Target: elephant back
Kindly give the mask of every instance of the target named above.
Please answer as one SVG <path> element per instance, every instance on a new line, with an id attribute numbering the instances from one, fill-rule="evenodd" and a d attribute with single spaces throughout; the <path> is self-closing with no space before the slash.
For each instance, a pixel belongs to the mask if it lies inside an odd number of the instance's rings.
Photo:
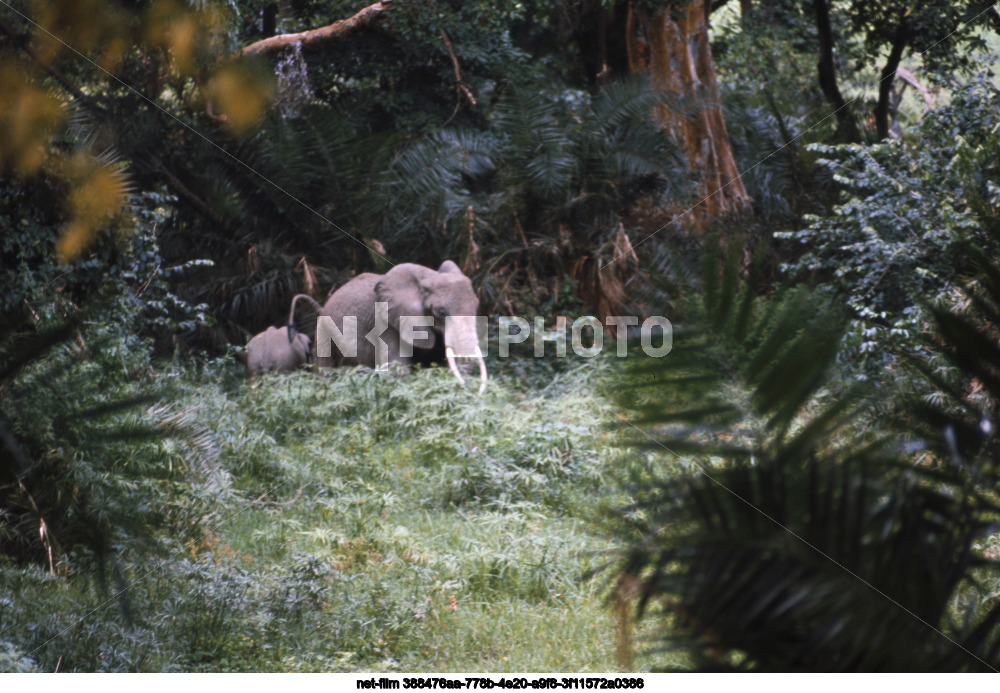
<path id="1" fill-rule="evenodd" d="M 359 336 L 365 334 L 374 326 L 376 295 L 375 287 L 384 275 L 366 272 L 354 277 L 334 292 L 323 306 L 322 314 L 330 317 L 339 330 L 343 330 L 343 318 L 352 315 L 357 317 L 358 332 Z M 365 365 L 370 345 L 364 340 L 360 340 L 358 358 L 343 358 L 335 355 L 334 359 L 316 358 L 320 366 L 347 365 Z"/>

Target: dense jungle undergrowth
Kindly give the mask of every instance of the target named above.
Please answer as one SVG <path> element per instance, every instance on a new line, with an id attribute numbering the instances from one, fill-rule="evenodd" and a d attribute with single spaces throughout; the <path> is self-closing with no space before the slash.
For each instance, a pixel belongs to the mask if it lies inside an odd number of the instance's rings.
<path id="1" fill-rule="evenodd" d="M 78 548 L 54 562 L 54 577 L 45 568 L 0 564 L 0 669 L 46 671 L 602 671 L 615 670 L 618 626 L 607 600 L 609 575 L 588 576 L 603 561 L 610 541 L 593 527 L 594 508 L 616 502 L 612 472 L 627 462 L 617 435 L 605 427 L 611 412 L 604 397 L 610 365 L 511 362 L 483 396 L 459 388 L 445 368 L 426 369 L 404 377 L 348 368 L 323 378 L 309 371 L 269 378 L 249 388 L 229 360 L 198 368 L 165 363 L 144 367 L 159 392 L 159 400 L 106 418 L 103 436 L 114 427 L 148 425 L 161 435 L 95 448 L 85 467 L 103 482 L 115 473 L 127 485 L 130 472 L 143 480 L 91 497 L 91 510 L 103 517 L 114 511 L 95 507 L 117 495 L 149 522 L 130 520 L 126 531 L 110 525 L 110 559 L 91 558 L 110 567 L 103 574 L 86 568 L 87 549 Z M 124 377 L 103 392 L 108 397 L 135 395 L 135 382 Z"/>

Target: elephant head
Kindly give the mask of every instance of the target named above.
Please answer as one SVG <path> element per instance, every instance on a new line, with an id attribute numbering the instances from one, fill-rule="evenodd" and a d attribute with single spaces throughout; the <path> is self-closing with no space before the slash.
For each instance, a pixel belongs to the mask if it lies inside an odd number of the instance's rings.
<path id="1" fill-rule="evenodd" d="M 477 358 L 481 382 L 480 392 L 484 392 L 487 377 L 485 365 L 479 345 L 476 319 L 479 303 L 470 281 L 453 261 L 448 260 L 437 271 L 417 264 L 407 263 L 397 265 L 380 278 L 375 287 L 376 300 L 388 304 L 388 323 L 400 336 L 400 341 L 418 349 L 431 349 L 443 337 L 446 357 L 449 367 L 461 384 L 465 381 L 456 365 L 456 356 Z M 434 320 L 429 329 L 409 330 L 401 328 L 400 318 L 425 316 Z"/>

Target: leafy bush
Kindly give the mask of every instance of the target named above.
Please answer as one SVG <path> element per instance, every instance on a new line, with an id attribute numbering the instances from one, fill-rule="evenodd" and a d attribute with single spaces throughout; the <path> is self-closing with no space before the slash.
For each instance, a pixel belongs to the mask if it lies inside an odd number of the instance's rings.
<path id="1" fill-rule="evenodd" d="M 65 573 L 91 566 L 101 575 L 126 547 L 145 541 L 178 507 L 174 493 L 182 480 L 213 482 L 213 452 L 201 446 L 205 439 L 187 426 L 186 414 L 163 404 L 139 411 L 141 405 L 151 406 L 158 394 L 151 380 L 150 341 L 139 333 L 163 328 L 180 329 L 201 319 L 173 297 L 163 281 L 156 281 L 159 260 L 149 235 L 140 233 L 120 250 L 109 242 L 68 271 L 42 263 L 44 271 L 24 273 L 37 281 L 22 284 L 19 305 L 0 316 L 0 432 L 4 433 L 0 453 L 0 534 L 3 538 L 3 554 L 18 561 L 32 561 Z M 192 454 L 179 455 L 168 449 L 175 435 L 193 447 Z M 39 240 L 27 232 L 9 247 L 27 248 Z M 17 283 L 17 271 L 3 274 L 2 281 Z M 198 491 L 189 498 L 205 498 Z"/>
<path id="2" fill-rule="evenodd" d="M 810 149 L 826 157 L 819 162 L 832 171 L 846 198 L 827 216 L 809 216 L 802 230 L 776 234 L 800 251 L 798 258 L 784 266 L 791 276 L 820 284 L 852 310 L 855 319 L 847 336 L 845 358 L 867 367 L 858 370 L 861 377 L 877 377 L 894 363 L 899 353 L 917 348 L 919 334 L 927 317 L 925 303 L 952 300 L 955 287 L 971 265 L 961 243 L 968 239 L 988 250 L 997 251 L 996 237 L 988 235 L 980 222 L 996 210 L 1000 196 L 1000 172 L 995 157 L 1000 137 L 993 126 L 1000 115 L 1000 94 L 986 75 L 953 91 L 951 103 L 927 114 L 918 131 L 902 141 L 836 147 L 814 144 Z"/>

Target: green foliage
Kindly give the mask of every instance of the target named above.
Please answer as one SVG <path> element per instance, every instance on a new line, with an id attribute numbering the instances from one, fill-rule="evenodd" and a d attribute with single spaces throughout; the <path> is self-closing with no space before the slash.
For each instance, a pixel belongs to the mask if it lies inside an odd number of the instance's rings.
<path id="1" fill-rule="evenodd" d="M 2 642 L 0 645 L 3 649 L 2 655 L 0 655 L 0 671 L 18 673 L 24 673 L 33 672 L 36 666 L 33 660 L 29 657 L 20 652 L 10 642 Z"/>
<path id="2" fill-rule="evenodd" d="M 131 224 L 136 231 L 121 242 L 109 231 L 96 240 L 85 257 L 69 267 L 57 260 L 59 245 L 74 224 L 72 213 L 60 209 L 67 182 L 48 169 L 32 179 L 0 180 L 0 223 L 15 230 L 3 235 L 0 287 L 5 302 L 0 308 L 0 401 L 3 407 L 0 464 L 0 531 L 4 556 L 20 562 L 36 562 L 61 571 L 95 568 L 101 575 L 123 548 L 144 541 L 163 519 L 153 499 L 177 478 L 154 460 L 144 459 L 156 445 L 142 442 L 161 433 L 184 433 L 165 408 L 136 415 L 132 410 L 154 399 L 148 377 L 150 344 L 141 335 L 173 333 L 206 324 L 205 306 L 190 306 L 173 292 L 168 281 L 199 263 L 192 261 L 177 267 L 165 267 L 157 246 L 156 229 L 170 213 L 163 207 L 172 201 L 154 193 L 132 196 L 131 216 L 120 210 L 114 224 Z M 60 143 L 72 162 L 93 143 L 94 127 L 85 118 L 74 116 Z M 123 181 L 112 176 L 121 165 L 110 153 L 97 159 L 118 189 L 125 190 Z"/>
<path id="3" fill-rule="evenodd" d="M 524 14 L 524 4 L 515 2 L 477 3 L 415 3 L 399 4 L 389 9 L 378 30 L 326 44 L 307 56 L 308 69 L 318 97 L 340 111 L 352 113 L 359 123 L 369 123 L 374 131 L 397 130 L 411 132 L 425 132 L 442 126 L 453 117 L 457 123 L 471 124 L 479 121 L 480 115 L 456 89 L 454 66 L 441 32 L 447 35 L 461 69 L 462 79 L 478 102 L 490 99 L 500 79 L 514 77 L 528 69 L 528 58 L 512 42 L 509 26 Z M 282 12 L 281 28 L 285 33 L 312 29 L 352 15 L 366 4 L 342 1 L 327 3 L 295 3 L 292 16 Z"/>
<path id="4" fill-rule="evenodd" d="M 627 270 L 628 260 L 602 274 L 599 268 L 621 254 L 624 211 L 644 194 L 665 190 L 671 181 L 664 171 L 678 156 L 648 117 L 658 98 L 642 79 L 607 86 L 594 96 L 574 89 L 551 96 L 543 91 L 511 87 L 498 102 L 488 132 L 440 131 L 402 152 L 390 166 L 382 194 L 386 237 L 396 241 L 422 239 L 441 257 L 461 257 L 467 265 L 483 267 L 482 299 L 490 306 L 510 300 L 509 287 L 528 288 L 533 277 L 552 278 L 552 294 L 558 293 L 561 276 L 579 284 L 584 303 L 594 311 L 603 303 L 620 308 L 621 294 L 615 286 Z"/>
<path id="5" fill-rule="evenodd" d="M 621 456 L 616 435 L 604 430 L 608 404 L 595 394 L 612 375 L 606 363 L 547 368 L 545 361 L 528 370 L 498 363 L 485 396 L 459 388 L 445 368 L 381 375 L 365 369 L 340 369 L 323 378 L 308 372 L 266 377 L 250 388 L 220 360 L 200 370 L 169 363 L 155 369 L 171 409 L 149 415 L 187 436 L 115 443 L 113 457 L 127 454 L 134 473 L 158 484 L 131 477 L 133 512 L 138 524 L 143 506 L 159 511 L 146 544 L 124 544 L 118 554 L 120 583 L 127 586 L 127 613 L 76 572 L 53 579 L 36 569 L 0 564 L 10 601 L 0 602 L 0 639 L 12 654 L 31 657 L 17 665 L 49 671 L 144 671 L 519 670 L 611 670 L 614 624 L 600 603 L 600 578 L 589 577 L 606 542 L 589 531 L 587 518 L 595 503 L 611 492 L 607 474 Z"/>
<path id="6" fill-rule="evenodd" d="M 0 451 L 0 531 L 4 556 L 18 562 L 34 562 L 62 572 L 81 570 L 105 575 L 109 561 L 117 566 L 119 552 L 147 540 L 166 520 L 156 500 L 169 492 L 181 472 L 202 472 L 189 466 L 207 458 L 186 456 L 183 463 L 161 457 L 157 436 L 175 434 L 188 437 L 181 414 L 161 405 L 138 413 L 136 409 L 155 400 L 155 391 L 148 379 L 150 343 L 141 334 L 184 330 L 205 323 L 204 306 L 191 307 L 172 293 L 167 279 L 189 267 L 164 268 L 155 239 L 155 229 L 166 213 L 154 194 L 134 197 L 135 233 L 120 244 L 107 235 L 88 256 L 70 268 L 55 263 L 53 249 L 61 216 L 53 212 L 52 190 L 36 181 L 8 181 L 3 184 L 2 210 L 20 232 L 4 235 L 2 284 L 7 302 L 0 314 L 0 389 L 2 444 Z M 8 215 L 21 215 L 16 224 Z"/>
<path id="7" fill-rule="evenodd" d="M 515 404 L 517 397 L 500 386 L 497 394 L 480 397 L 472 392 L 456 392 L 453 379 L 444 369 L 428 369 L 400 380 L 369 371 L 334 373 L 317 388 L 299 379 L 284 380 L 267 399 L 248 399 L 245 410 L 248 423 L 262 431 L 277 431 L 276 442 L 288 445 L 323 432 L 330 450 L 307 447 L 308 458 L 322 457 L 369 481 L 386 478 L 387 470 L 377 461 L 392 459 L 394 453 L 420 466 L 415 478 L 429 490 L 418 503 L 429 508 L 471 505 L 500 506 L 523 502 L 562 506 L 569 496 L 592 487 L 601 479 L 598 458 L 574 441 L 594 434 L 590 427 L 577 424 L 537 423 L 539 416 L 546 422 L 572 410 L 579 400 L 544 400 L 547 405 L 519 412 Z M 243 467 L 257 476 L 276 480 L 291 473 L 289 461 L 271 458 L 270 474 L 263 467 Z M 383 449 L 360 447 L 353 441 L 360 432 L 371 433 Z M 563 377 L 576 382 L 588 368 L 580 367 Z M 331 421 L 349 423 L 337 431 L 327 431 Z M 257 456 L 244 456 L 243 465 L 252 465 Z M 495 414 L 498 407 L 507 413 L 503 419 Z M 309 483 L 307 476 L 299 478 L 298 485 Z"/>
<path id="8" fill-rule="evenodd" d="M 58 235 L 57 229 L 58 217 L 55 212 L 48 186 L 36 185 L 27 186 L 11 179 L 0 179 L 0 225 L 5 231 L 0 239 L 0 251 L 2 255 L 2 310 L 6 313 L 24 308 L 24 301 L 34 302 L 35 298 L 42 295 L 42 288 L 60 273 L 55 263 L 51 262 L 53 249 Z"/>
<path id="9" fill-rule="evenodd" d="M 1000 115 L 999 93 L 984 74 L 978 80 L 954 91 L 949 105 L 927 114 L 914 139 L 866 146 L 832 147 L 816 144 L 810 148 L 825 157 L 819 163 L 829 168 L 844 191 L 844 200 L 827 216 L 808 216 L 806 229 L 776 234 L 801 251 L 798 257 L 784 267 L 793 275 L 820 284 L 853 310 L 855 318 L 845 358 L 869 363 L 868 376 L 886 367 L 900 351 L 913 350 L 925 315 L 923 303 L 950 300 L 955 286 L 970 267 L 963 245 L 967 239 L 993 250 L 997 242 L 982 223 L 997 206 L 998 171 L 994 155 L 1000 142 L 993 126 Z"/>
<path id="10" fill-rule="evenodd" d="M 905 408 L 906 425 L 870 417 L 870 394 L 838 385 L 832 370 L 844 323 L 822 295 L 798 289 L 758 299 L 738 281 L 735 262 L 719 273 L 708 272 L 704 298 L 687 334 L 677 334 L 671 356 L 636 368 L 628 399 L 641 398 L 638 443 L 681 458 L 670 475 L 653 467 L 635 486 L 636 501 L 619 516 L 617 531 L 631 546 L 623 553 L 620 571 L 638 595 L 638 614 L 657 617 L 664 640 L 693 648 L 698 669 L 710 670 L 831 671 L 993 670 L 1000 662 L 1000 604 L 996 599 L 1000 562 L 984 550 L 1000 513 L 996 500 L 1000 485 L 992 423 L 955 415 L 942 407 Z M 982 352 L 982 322 L 939 311 L 936 316 L 945 351 L 967 377 L 997 368 L 997 352 Z M 902 444 L 918 420 L 928 437 Z M 985 303 L 994 313 L 1000 292 L 991 291 Z"/>
<path id="11" fill-rule="evenodd" d="M 552 99 L 542 92 L 534 93 L 515 89 L 498 105 L 496 124 L 505 154 L 501 169 L 508 195 L 523 214 L 542 217 L 542 223 L 574 222 L 606 215 L 633 201 L 638 193 L 665 185 L 664 172 L 670 161 L 678 162 L 678 156 L 668 141 L 649 120 L 649 114 L 659 98 L 642 78 L 609 85 L 592 97 L 583 92 L 566 91 Z"/>
<path id="12" fill-rule="evenodd" d="M 139 405 L 152 403 L 155 394 L 148 380 L 148 344 L 112 324 L 87 329 L 69 323 L 27 334 L 6 331 L 2 375 L 3 441 L 0 474 L 0 524 L 5 556 L 20 562 L 31 561 L 63 572 L 79 570 L 104 574 L 109 559 L 115 562 L 118 552 L 142 543 L 165 524 L 170 501 L 164 501 L 184 473 L 200 474 L 199 462 L 210 463 L 209 456 L 185 455 L 182 462 L 163 454 L 169 442 L 156 440 L 160 435 L 180 435 L 197 446 L 183 422 L 183 415 L 164 407 L 135 412 Z"/>
<path id="13" fill-rule="evenodd" d="M 134 329 L 139 333 L 150 337 L 188 333 L 211 324 L 207 303 L 194 305 L 178 296 L 174 287 L 199 268 L 211 267 L 211 261 L 203 259 L 189 259 L 171 267 L 165 262 L 158 238 L 158 227 L 168 222 L 175 199 L 153 191 L 134 196 L 132 208 L 135 225 L 132 233 L 117 244 L 116 266 L 112 270 L 112 284 L 103 288 L 105 292 L 127 297 L 137 312 Z"/>
<path id="14" fill-rule="evenodd" d="M 752 20 L 716 29 L 722 35 L 713 46 L 727 128 L 738 170 L 744 173 L 742 181 L 754 203 L 753 222 L 771 230 L 798 226 L 803 214 L 824 212 L 831 193 L 830 176 L 816 164 L 816 156 L 807 150 L 809 143 L 829 141 L 835 134 L 836 120 L 829 117 L 815 78 L 815 48 L 805 43 L 809 19 L 799 15 L 798 8 L 760 7 L 753 12 Z"/>
<path id="15" fill-rule="evenodd" d="M 211 163 L 211 179 L 202 187 L 224 217 L 225 228 L 205 233 L 202 222 L 180 213 L 167 219 L 159 235 L 166 262 L 179 265 L 192 256 L 212 259 L 212 266 L 185 276 L 172 284 L 190 301 L 211 306 L 211 312 L 235 344 L 279 320 L 286 320 L 290 296 L 308 289 L 306 271 L 326 290 L 331 288 L 352 266 L 368 262 L 368 242 L 377 237 L 372 228 L 377 199 L 371 191 L 393 150 L 393 137 L 367 135 L 342 113 L 315 103 L 290 116 L 271 113 L 255 136 L 234 147 L 233 158 L 221 158 Z"/>
<path id="16" fill-rule="evenodd" d="M 921 3 L 918 7 L 896 0 L 884 0 L 880 2 L 851 2 L 844 10 L 850 24 L 850 34 L 857 37 L 859 43 L 858 68 L 868 65 L 873 57 L 887 52 L 886 47 L 899 40 L 900 24 L 905 24 L 907 46 L 920 53 L 921 58 L 932 71 L 953 73 L 963 69 L 970 70 L 979 69 L 979 64 L 972 56 L 987 49 L 981 33 L 976 29 L 988 24 L 987 3 L 978 1 L 957 2 L 942 0 Z"/>
<path id="17" fill-rule="evenodd" d="M 327 288 L 344 274 L 369 266 L 384 269 L 385 259 L 419 261 L 432 266 L 449 257 L 496 277 L 504 270 L 519 276 L 514 285 L 486 286 L 483 298 L 489 306 L 510 299 L 509 292 L 523 290 L 532 277 L 563 277 L 582 284 L 586 302 L 593 306 L 615 291 L 602 286 L 598 267 L 620 253 L 622 212 L 643 194 L 666 187 L 665 162 L 675 161 L 675 153 L 647 116 L 657 99 L 642 80 L 608 86 L 594 97 L 573 89 L 552 97 L 540 90 L 510 87 L 504 92 L 484 129 L 440 129 L 406 142 L 385 132 L 373 135 L 349 124 L 348 116 L 324 106 L 311 105 L 295 115 L 270 117 L 259 134 L 241 144 L 234 160 L 215 163 L 216 177 L 207 187 L 223 204 L 236 229 L 228 237 L 200 234 L 178 217 L 170 220 L 160 245 L 171 248 L 167 261 L 178 263 L 193 255 L 215 259 L 215 268 L 195 275 L 180 292 L 192 302 L 211 304 L 233 334 L 239 325 L 253 333 L 286 313 L 288 295 L 305 289 L 307 268 Z M 262 221 L 281 218 L 280 226 Z"/>
<path id="18" fill-rule="evenodd" d="M 675 331 L 673 348 L 667 359 L 647 359 L 642 366 L 633 368 L 640 392 L 651 390 L 639 410 L 644 413 L 635 423 L 677 424 L 678 437 L 665 439 L 666 448 L 682 453 L 690 446 L 700 452 L 714 440 L 713 454 L 749 459 L 758 446 L 788 448 L 809 456 L 825 433 L 837 428 L 837 417 L 824 419 L 821 428 L 801 427 L 796 418 L 819 387 L 837 356 L 839 345 L 835 336 L 843 318 L 828 302 L 804 289 L 792 289 L 767 299 L 756 297 L 752 281 L 740 282 L 736 262 L 729 260 L 718 274 L 711 254 L 706 263 L 705 292 L 687 314 L 691 324 Z M 684 425 L 697 421 L 708 438 L 694 443 Z M 656 395 L 666 389 L 669 393 L 664 401 Z"/>

